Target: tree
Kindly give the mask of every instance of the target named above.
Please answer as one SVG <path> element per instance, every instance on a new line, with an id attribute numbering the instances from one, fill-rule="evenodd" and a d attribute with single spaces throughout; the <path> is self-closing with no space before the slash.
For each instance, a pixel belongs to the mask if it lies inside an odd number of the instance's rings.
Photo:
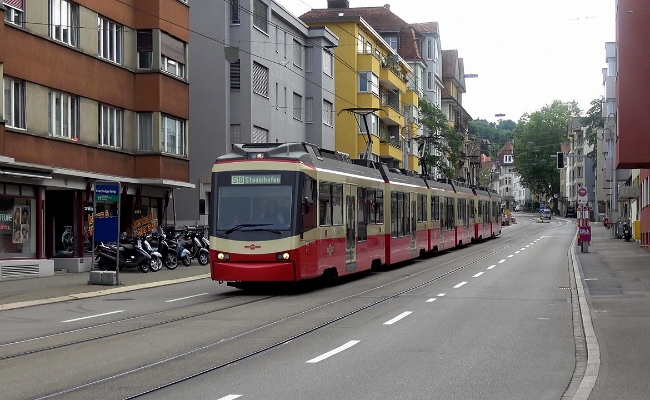
<path id="1" fill-rule="evenodd" d="M 455 166 L 459 163 L 462 140 L 459 134 L 453 130 L 445 114 L 436 106 L 430 103 L 425 98 L 419 98 L 419 108 L 420 122 L 424 128 L 422 134 L 414 138 L 418 147 L 418 158 L 423 174 L 428 175 L 435 168 L 439 171 L 442 176 L 449 179 L 455 179 Z"/>
<path id="2" fill-rule="evenodd" d="M 553 193 L 559 193 L 559 176 L 556 166 L 556 159 L 550 156 L 561 150 L 561 143 L 568 143 L 568 125 L 572 116 L 582 114 L 575 101 L 567 102 L 556 100 L 549 105 L 543 107 L 539 110 L 522 116 L 514 130 L 514 170 L 520 176 L 523 186 L 530 188 L 532 192 L 545 198 L 551 197 Z"/>
<path id="3" fill-rule="evenodd" d="M 581 119 L 581 126 L 586 127 L 585 134 L 586 143 L 591 146 L 592 150 L 586 155 L 590 158 L 596 160 L 598 152 L 597 130 L 604 127 L 602 113 L 602 104 L 605 98 L 602 97 L 591 100 L 590 107 L 585 117 Z"/>

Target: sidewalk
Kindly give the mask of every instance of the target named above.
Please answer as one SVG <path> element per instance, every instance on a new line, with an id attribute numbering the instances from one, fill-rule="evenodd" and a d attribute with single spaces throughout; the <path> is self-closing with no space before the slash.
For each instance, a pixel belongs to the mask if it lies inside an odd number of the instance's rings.
<path id="1" fill-rule="evenodd" d="M 599 223 L 594 223 L 592 227 L 592 240 L 587 252 L 582 252 L 579 246 L 574 247 L 582 282 L 575 282 L 579 292 L 583 289 L 582 297 L 579 302 L 584 316 L 591 319 L 584 324 L 588 355 L 587 369 L 580 389 L 576 398 L 593 400 L 606 399 L 647 399 L 650 390 L 650 254 L 639 247 L 638 242 L 626 242 L 622 239 L 616 239 L 611 236 L 612 232 Z"/>
<path id="2" fill-rule="evenodd" d="M 163 269 L 157 272 L 143 273 L 137 270 L 123 270 L 119 272 L 120 284 L 116 286 L 100 285 L 88 285 L 89 272 L 77 273 L 57 273 L 50 277 L 34 278 L 0 281 L 0 311 L 5 310 L 63 301 L 67 301 L 82 298 L 100 296 L 113 293 L 117 293 L 202 279 L 209 279 L 209 266 L 200 266 L 195 260 L 190 267 L 180 265 L 174 270 Z"/>

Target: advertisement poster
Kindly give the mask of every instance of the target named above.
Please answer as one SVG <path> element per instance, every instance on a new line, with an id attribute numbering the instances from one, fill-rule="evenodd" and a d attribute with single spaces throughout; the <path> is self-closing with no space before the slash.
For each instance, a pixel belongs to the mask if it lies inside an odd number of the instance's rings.
<path id="1" fill-rule="evenodd" d="M 12 243 L 23 243 L 29 241 L 30 231 L 30 206 L 15 206 L 13 213 L 13 228 Z"/>

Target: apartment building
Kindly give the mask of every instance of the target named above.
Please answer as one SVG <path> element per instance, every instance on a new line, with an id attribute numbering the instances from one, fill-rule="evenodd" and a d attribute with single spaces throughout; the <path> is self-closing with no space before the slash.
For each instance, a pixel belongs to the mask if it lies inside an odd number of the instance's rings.
<path id="1" fill-rule="evenodd" d="M 325 26 L 339 37 L 339 45 L 335 50 L 336 75 L 335 79 L 336 105 L 336 150 L 347 153 L 353 158 L 363 158 L 368 148 L 370 160 L 383 162 L 389 167 L 414 171 L 419 169 L 417 155 L 414 151 L 415 146 L 410 139 L 419 136 L 419 127 L 413 117 L 417 116 L 418 92 L 408 87 L 409 76 L 413 75 L 413 69 L 396 51 L 398 35 L 381 35 L 362 15 L 360 9 L 350 8 L 347 0 L 328 0 L 328 9 L 313 9 L 299 17 L 310 27 Z M 367 129 L 360 114 L 342 110 L 362 108 L 368 125 Z M 368 130 L 373 142 L 368 146 Z"/>
<path id="2" fill-rule="evenodd" d="M 178 224 L 208 224 L 209 209 L 211 170 L 216 158 L 229 152 L 233 143 L 243 143 L 305 141 L 330 149 L 335 147 L 334 127 L 336 122 L 334 75 L 338 66 L 334 61 L 333 49 L 338 45 L 339 39 L 332 31 L 322 25 L 309 27 L 273 0 L 231 0 L 227 1 L 192 1 L 190 11 L 192 49 L 189 59 L 192 67 L 192 85 L 190 89 L 191 114 L 193 133 L 189 145 L 190 155 L 190 180 L 197 188 L 177 191 L 176 196 L 184 206 L 176 210 Z"/>
<path id="3" fill-rule="evenodd" d="M 507 142 L 498 152 L 498 159 L 496 167 L 498 168 L 498 178 L 499 182 L 497 187 L 499 195 L 502 196 L 502 209 L 507 210 L 514 211 L 515 204 L 514 191 L 515 184 L 514 159 L 514 148 L 511 142 Z"/>
<path id="4" fill-rule="evenodd" d="M 616 112 L 613 116 L 616 128 L 614 138 L 616 145 L 616 169 L 639 169 L 637 177 L 627 173 L 625 185 L 617 187 L 618 197 L 625 201 L 630 210 L 619 210 L 619 214 L 627 212 L 624 217 L 639 217 L 638 227 L 634 227 L 633 232 L 643 248 L 650 252 L 650 154 L 647 149 L 650 148 L 650 136 L 646 117 L 650 102 L 645 90 L 650 83 L 650 77 L 647 73 L 647 65 L 645 61 L 650 55 L 650 44 L 647 39 L 650 32 L 650 15 L 647 11 L 647 2 L 640 0 L 618 0 L 616 7 L 615 82 Z"/>
<path id="5" fill-rule="evenodd" d="M 190 186 L 188 142 L 189 94 L 188 76 L 189 8 L 185 1 L 175 0 L 126 1 L 60 0 L 3 0 L 1 10 L 5 21 L 0 26 L 0 72 L 3 88 L 0 131 L 0 279 L 26 275 L 50 275 L 54 269 L 89 270 L 91 265 L 87 252 L 92 237 L 94 212 L 116 213 L 115 206 L 102 204 L 93 209 L 93 192 L 96 183 L 102 181 L 121 182 L 119 230 L 144 231 L 169 219 L 173 190 Z"/>
<path id="6" fill-rule="evenodd" d="M 582 117 L 572 117 L 570 122 L 568 131 L 569 145 L 569 150 L 565 157 L 566 177 L 566 192 L 567 204 L 577 207 L 578 195 L 578 190 L 583 187 L 587 189 L 587 194 L 588 205 L 592 213 L 592 217 L 596 217 L 593 213 L 596 200 L 595 160 L 587 156 L 594 148 L 586 142 L 586 128 L 581 125 Z"/>

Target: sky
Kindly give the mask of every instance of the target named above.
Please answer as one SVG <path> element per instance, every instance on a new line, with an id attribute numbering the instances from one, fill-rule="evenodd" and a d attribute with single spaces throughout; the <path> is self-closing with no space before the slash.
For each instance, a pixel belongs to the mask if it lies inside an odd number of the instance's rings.
<path id="1" fill-rule="evenodd" d="M 531 113 L 557 100 L 568 102 L 575 100 L 584 113 L 588 110 L 592 100 L 603 95 L 602 68 L 606 67 L 605 56 L 605 42 L 615 42 L 615 0 L 399 0 L 349 0 L 350 7 L 375 7 L 390 3 L 390 10 L 408 23 L 438 21 L 442 50 L 456 49 L 463 59 L 465 74 L 478 74 L 477 78 L 466 78 L 466 92 L 463 96 L 463 106 L 473 118 L 495 122 L 502 118 L 517 121 L 525 113 Z M 274 0 L 297 17 L 311 9 L 327 8 L 327 0 Z M 506 114 L 500 118 L 494 114 Z"/>

